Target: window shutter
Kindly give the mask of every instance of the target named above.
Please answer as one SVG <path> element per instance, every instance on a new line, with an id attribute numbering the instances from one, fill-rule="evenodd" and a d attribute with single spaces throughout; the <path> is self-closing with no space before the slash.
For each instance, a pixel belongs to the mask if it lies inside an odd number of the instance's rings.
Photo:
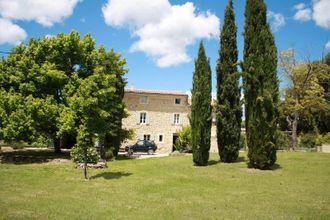
<path id="1" fill-rule="evenodd" d="M 147 111 L 146 113 L 146 124 L 149 125 L 150 123 L 150 115 Z"/>
<path id="2" fill-rule="evenodd" d="M 137 122 L 136 122 L 138 126 L 140 123 L 140 112 L 137 112 Z"/>

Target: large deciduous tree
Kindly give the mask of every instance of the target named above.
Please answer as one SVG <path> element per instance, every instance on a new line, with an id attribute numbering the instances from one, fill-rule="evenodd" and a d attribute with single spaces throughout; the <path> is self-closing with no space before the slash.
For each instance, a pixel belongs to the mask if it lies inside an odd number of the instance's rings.
<path id="1" fill-rule="evenodd" d="M 298 145 L 298 130 L 299 122 L 303 119 L 311 129 L 311 132 L 318 132 L 317 125 L 318 124 L 317 120 L 322 121 L 318 118 L 324 116 L 326 121 L 328 121 L 328 112 L 330 111 L 330 107 L 326 100 L 326 94 L 325 87 L 330 78 L 330 66 L 322 62 L 298 61 L 296 60 L 294 50 L 289 48 L 287 51 L 282 52 L 280 57 L 281 61 L 281 67 L 288 81 L 288 87 L 285 91 L 285 98 L 281 105 L 282 114 L 285 115 L 287 121 L 292 132 L 292 150 L 296 150 Z M 325 122 L 327 125 L 329 122 Z"/>
<path id="2" fill-rule="evenodd" d="M 243 70 L 243 81 L 245 104 L 246 127 L 249 164 L 252 167 L 262 169 L 270 169 L 276 160 L 276 141 L 278 110 L 278 97 L 277 60 L 277 50 L 275 44 L 274 38 L 267 23 L 266 6 L 263 0 L 247 0 L 245 12 L 244 52 L 244 62 L 242 66 Z"/>
<path id="3" fill-rule="evenodd" d="M 195 165 L 200 166 L 206 166 L 208 163 L 210 145 L 211 133 L 212 114 L 211 101 L 211 71 L 208 58 L 207 59 L 202 41 L 200 45 L 197 58 L 195 61 L 195 70 L 193 76 L 192 100 L 191 113 L 192 144 L 193 152 L 193 161 Z"/>
<path id="4" fill-rule="evenodd" d="M 80 132 L 85 133 L 89 132 L 88 136 L 94 137 L 96 133 L 104 137 L 109 134 L 118 139 L 110 146 L 117 152 L 122 136 L 121 119 L 125 116 L 123 99 L 123 90 L 126 82 L 123 76 L 127 71 L 124 67 L 126 61 L 113 51 L 107 52 L 104 47 L 96 48 L 95 43 L 90 34 L 82 38 L 74 31 L 67 35 L 60 33 L 56 37 L 36 39 L 31 39 L 28 45 L 20 45 L 13 49 L 7 58 L 0 60 L 0 77 L 1 91 L 0 112 L 1 116 L 0 123 L 0 138 L 6 141 L 24 141 L 33 142 L 41 136 L 53 140 L 56 152 L 60 152 L 60 141 L 66 137 L 79 136 L 77 145 L 86 146 L 86 144 L 80 144 L 83 136 Z"/>
<path id="5" fill-rule="evenodd" d="M 240 130 L 242 113 L 240 99 L 239 74 L 237 70 L 237 66 L 238 54 L 236 37 L 237 33 L 237 28 L 235 22 L 235 15 L 233 7 L 233 1 L 230 0 L 225 12 L 224 24 L 221 32 L 220 41 L 219 59 L 217 65 L 217 138 L 220 160 L 224 162 L 232 162 L 237 159 L 239 152 Z"/>

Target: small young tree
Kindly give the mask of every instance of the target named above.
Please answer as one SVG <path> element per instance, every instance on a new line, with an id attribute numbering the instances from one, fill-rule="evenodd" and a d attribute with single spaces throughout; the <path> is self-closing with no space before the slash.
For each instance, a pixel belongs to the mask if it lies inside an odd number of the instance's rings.
<path id="1" fill-rule="evenodd" d="M 277 61 L 277 51 L 274 38 L 267 23 L 267 11 L 266 6 L 263 0 L 247 0 L 245 14 L 244 51 L 244 62 L 242 66 L 243 72 L 243 80 L 245 104 L 245 111 L 247 139 L 249 163 L 251 167 L 262 169 L 270 169 L 276 160 L 276 141 L 278 110 L 278 98 Z"/>
<path id="2" fill-rule="evenodd" d="M 202 41 L 199 48 L 198 57 L 195 61 L 195 69 L 193 77 L 192 99 L 191 116 L 192 141 L 193 155 L 193 161 L 195 165 L 200 166 L 206 166 L 208 162 L 210 145 L 211 133 L 212 114 L 211 99 L 211 71 L 209 61 L 206 56 L 204 48 Z"/>
<path id="3" fill-rule="evenodd" d="M 229 2 L 225 12 L 224 24 L 221 33 L 220 42 L 219 59 L 217 63 L 217 138 L 220 160 L 224 162 L 232 162 L 236 160 L 239 154 L 240 132 L 242 112 L 240 102 L 240 98 L 239 75 L 237 71 L 237 66 L 238 54 L 236 38 L 237 30 L 235 23 L 235 15 L 233 7 L 233 1 L 229 0 Z"/>

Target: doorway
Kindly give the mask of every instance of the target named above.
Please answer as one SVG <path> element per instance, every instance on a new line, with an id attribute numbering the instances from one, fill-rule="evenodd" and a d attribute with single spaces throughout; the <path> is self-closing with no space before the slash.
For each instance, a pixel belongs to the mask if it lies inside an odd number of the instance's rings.
<path id="1" fill-rule="evenodd" d="M 177 150 L 175 146 L 175 143 L 179 136 L 177 133 L 174 133 L 173 136 L 172 148 L 172 152 L 176 151 Z"/>

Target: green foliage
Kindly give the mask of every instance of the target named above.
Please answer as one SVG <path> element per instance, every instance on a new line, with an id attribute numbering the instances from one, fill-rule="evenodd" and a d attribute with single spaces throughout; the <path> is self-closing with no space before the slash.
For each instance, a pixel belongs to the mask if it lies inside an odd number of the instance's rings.
<path id="1" fill-rule="evenodd" d="M 55 147 L 59 151 L 59 142 L 63 137 L 80 135 L 80 126 L 84 126 L 84 131 L 91 139 L 96 135 L 113 137 L 116 141 L 111 144 L 117 150 L 123 139 L 121 125 L 122 118 L 127 116 L 124 110 L 123 97 L 124 87 L 126 83 L 123 77 L 127 71 L 124 67 L 127 61 L 111 49 L 108 53 L 103 46 L 97 49 L 94 41 L 89 34 L 81 38 L 78 32 L 74 31 L 66 35 L 61 33 L 52 38 L 31 39 L 27 45 L 20 45 L 14 48 L 7 58 L 0 61 L 0 86 L 0 138 L 8 142 L 19 141 L 34 142 L 41 139 L 53 139 Z M 76 146 L 83 146 L 82 142 Z"/>
<path id="2" fill-rule="evenodd" d="M 247 145 L 246 144 L 246 135 L 241 133 L 239 143 L 239 149 L 241 150 L 242 149 L 246 149 Z"/>
<path id="3" fill-rule="evenodd" d="M 192 143 L 193 155 L 193 161 L 195 165 L 200 166 L 206 166 L 208 162 L 210 145 L 211 133 L 212 114 L 211 101 L 211 69 L 209 63 L 209 61 L 206 56 L 204 48 L 202 41 L 199 48 L 198 57 L 195 61 L 195 69 L 193 77 L 192 99 L 191 114 Z"/>
<path id="4" fill-rule="evenodd" d="M 320 62 L 314 62 L 310 63 L 308 62 L 296 61 L 295 54 L 293 49 L 289 49 L 281 53 L 281 66 L 286 76 L 290 83 L 288 88 L 285 91 L 285 99 L 281 105 L 281 113 L 287 117 L 294 118 L 295 113 L 299 116 L 300 126 L 298 123 L 299 129 L 305 132 L 311 132 L 318 126 L 323 132 L 327 130 L 329 126 L 327 122 L 330 117 L 330 107 L 325 98 L 325 90 L 322 86 L 326 87 L 326 82 L 330 80 L 330 66 Z"/>
<path id="5" fill-rule="evenodd" d="M 327 133 L 322 136 L 322 143 L 330 143 L 330 132 Z"/>
<path id="6" fill-rule="evenodd" d="M 292 137 L 291 139 L 290 135 L 283 131 L 279 130 L 277 132 L 277 139 L 276 148 L 279 150 L 287 150 L 291 148 L 292 144 Z"/>
<path id="7" fill-rule="evenodd" d="M 191 126 L 183 126 L 181 130 L 178 133 L 178 137 L 175 143 L 175 147 L 178 151 L 183 152 L 188 152 L 192 150 L 192 141 L 191 130 Z"/>
<path id="8" fill-rule="evenodd" d="M 278 91 L 277 68 L 277 51 L 274 38 L 267 23 L 266 6 L 263 0 L 248 0 L 246 5 L 245 16 L 244 49 L 244 63 L 242 64 L 243 74 L 243 80 L 245 104 L 245 109 L 246 125 L 249 165 L 255 168 L 264 169 L 270 169 L 276 161 L 276 138 L 278 111 L 277 109 L 279 92 Z"/>
<path id="9" fill-rule="evenodd" d="M 234 162 L 238 157 L 240 145 L 240 136 L 242 112 L 241 107 L 240 98 L 239 75 L 237 71 L 237 66 L 238 54 L 236 38 L 237 32 L 237 28 L 235 24 L 235 15 L 232 0 L 230 0 L 225 12 L 224 24 L 221 32 L 220 43 L 221 47 L 219 53 L 219 59 L 217 65 L 217 98 L 218 102 L 217 107 L 217 138 L 220 160 L 223 162 Z"/>
<path id="10" fill-rule="evenodd" d="M 72 160 L 76 163 L 83 163 L 84 161 L 84 156 L 82 148 L 76 146 L 74 147 L 73 147 L 70 153 L 71 157 Z M 87 163 L 97 163 L 100 159 L 99 154 L 97 153 L 95 148 L 88 148 L 87 151 Z"/>
<path id="11" fill-rule="evenodd" d="M 321 143 L 320 138 L 319 140 L 319 135 L 316 133 L 305 133 L 307 134 L 302 134 L 300 137 L 300 141 L 299 146 L 305 148 L 315 148 L 315 147 L 320 145 Z"/>

